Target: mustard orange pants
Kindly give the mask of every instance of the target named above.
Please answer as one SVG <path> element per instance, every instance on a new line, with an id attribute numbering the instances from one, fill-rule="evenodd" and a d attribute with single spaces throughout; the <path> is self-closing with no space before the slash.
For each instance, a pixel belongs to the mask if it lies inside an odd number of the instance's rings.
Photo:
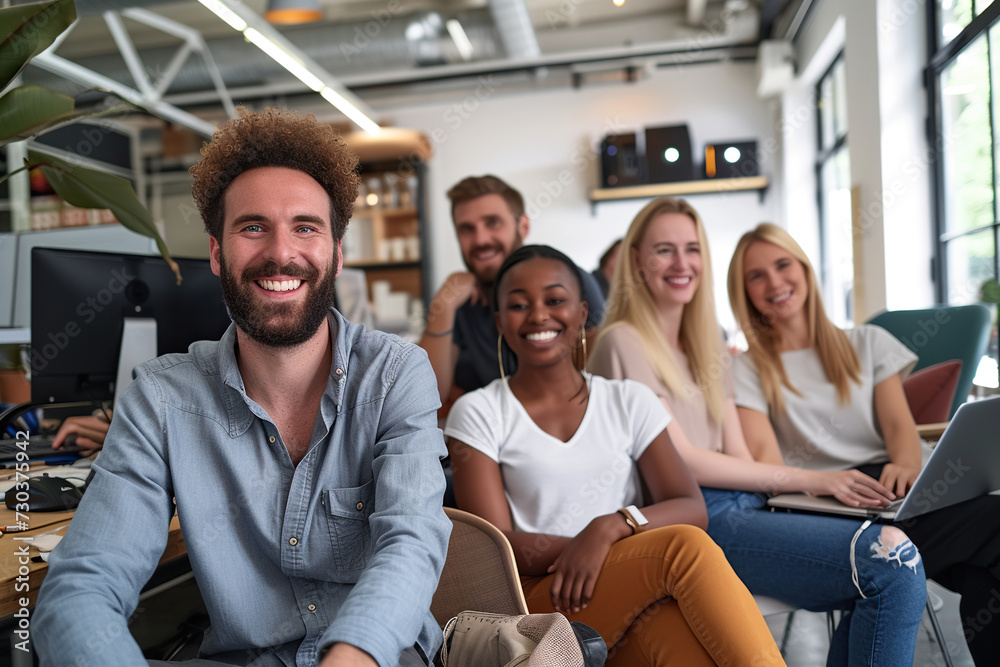
<path id="1" fill-rule="evenodd" d="M 722 665 L 736 667 L 766 667 L 785 664 L 751 595 L 733 571 L 721 550 L 703 530 L 692 526 L 678 525 L 650 530 L 615 543 L 610 550 L 588 606 L 568 618 L 591 625 L 609 646 L 609 667 Z M 550 593 L 553 575 L 521 578 L 530 612 L 537 613 L 554 611 Z"/>

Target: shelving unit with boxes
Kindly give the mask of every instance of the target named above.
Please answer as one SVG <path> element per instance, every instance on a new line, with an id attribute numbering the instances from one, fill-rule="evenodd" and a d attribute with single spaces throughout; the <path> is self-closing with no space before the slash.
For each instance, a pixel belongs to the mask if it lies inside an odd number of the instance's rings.
<path id="1" fill-rule="evenodd" d="M 359 196 L 343 242 L 344 267 L 364 270 L 369 300 L 374 306 L 377 327 L 399 333 L 416 333 L 415 322 L 423 319 L 423 305 L 429 302 L 429 268 L 422 251 L 427 246 L 423 186 L 426 167 L 422 161 L 363 163 Z"/>

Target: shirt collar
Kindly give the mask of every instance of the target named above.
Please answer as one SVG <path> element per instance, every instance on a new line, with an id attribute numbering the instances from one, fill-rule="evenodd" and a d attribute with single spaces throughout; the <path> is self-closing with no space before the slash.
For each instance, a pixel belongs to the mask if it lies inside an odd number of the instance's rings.
<path id="1" fill-rule="evenodd" d="M 237 437 L 248 430 L 255 416 L 261 419 L 268 419 L 267 415 L 259 405 L 247 396 L 244 383 L 236 359 L 235 350 L 237 342 L 236 324 L 232 323 L 219 341 L 218 354 L 219 371 L 224 387 L 224 396 L 228 412 L 230 437 Z M 328 320 L 334 340 L 333 345 L 333 360 L 327 385 L 320 407 L 320 413 L 327 431 L 331 427 L 336 416 L 342 409 L 352 341 L 348 335 L 348 323 L 336 309 L 330 308 Z"/>

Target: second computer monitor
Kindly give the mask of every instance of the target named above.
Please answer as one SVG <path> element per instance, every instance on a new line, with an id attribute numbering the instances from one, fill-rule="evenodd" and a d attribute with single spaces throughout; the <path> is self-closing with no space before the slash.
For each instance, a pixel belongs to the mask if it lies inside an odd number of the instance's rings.
<path id="1" fill-rule="evenodd" d="M 151 256 L 36 248 L 32 252 L 31 343 L 32 403 L 62 403 L 78 401 L 107 401 L 113 398 L 126 320 L 155 323 L 156 336 L 154 356 L 174 352 L 185 352 L 194 340 L 218 340 L 231 322 L 223 302 L 219 278 L 212 273 L 208 260 L 177 259 L 184 281 L 177 286 L 175 275 L 161 257 Z"/>

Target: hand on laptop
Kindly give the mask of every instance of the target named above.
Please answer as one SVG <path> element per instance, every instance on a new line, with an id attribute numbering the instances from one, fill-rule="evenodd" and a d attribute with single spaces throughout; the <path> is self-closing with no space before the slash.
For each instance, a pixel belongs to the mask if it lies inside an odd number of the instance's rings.
<path id="1" fill-rule="evenodd" d="M 875 479 L 857 470 L 848 470 L 835 472 L 817 472 L 817 484 L 808 492 L 812 495 L 831 495 L 841 502 L 852 507 L 887 507 L 895 497 L 891 490 Z"/>
<path id="2" fill-rule="evenodd" d="M 920 471 L 920 467 L 912 467 L 891 463 L 887 463 L 883 469 L 879 481 L 887 488 L 894 491 L 895 494 L 900 497 L 904 496 L 913 485 Z"/>
<path id="3" fill-rule="evenodd" d="M 82 416 L 70 417 L 64 420 L 53 441 L 53 449 L 60 449 L 69 434 L 75 433 L 75 444 L 81 448 L 81 455 L 87 456 L 102 448 L 109 428 L 109 423 L 103 416 Z"/>

